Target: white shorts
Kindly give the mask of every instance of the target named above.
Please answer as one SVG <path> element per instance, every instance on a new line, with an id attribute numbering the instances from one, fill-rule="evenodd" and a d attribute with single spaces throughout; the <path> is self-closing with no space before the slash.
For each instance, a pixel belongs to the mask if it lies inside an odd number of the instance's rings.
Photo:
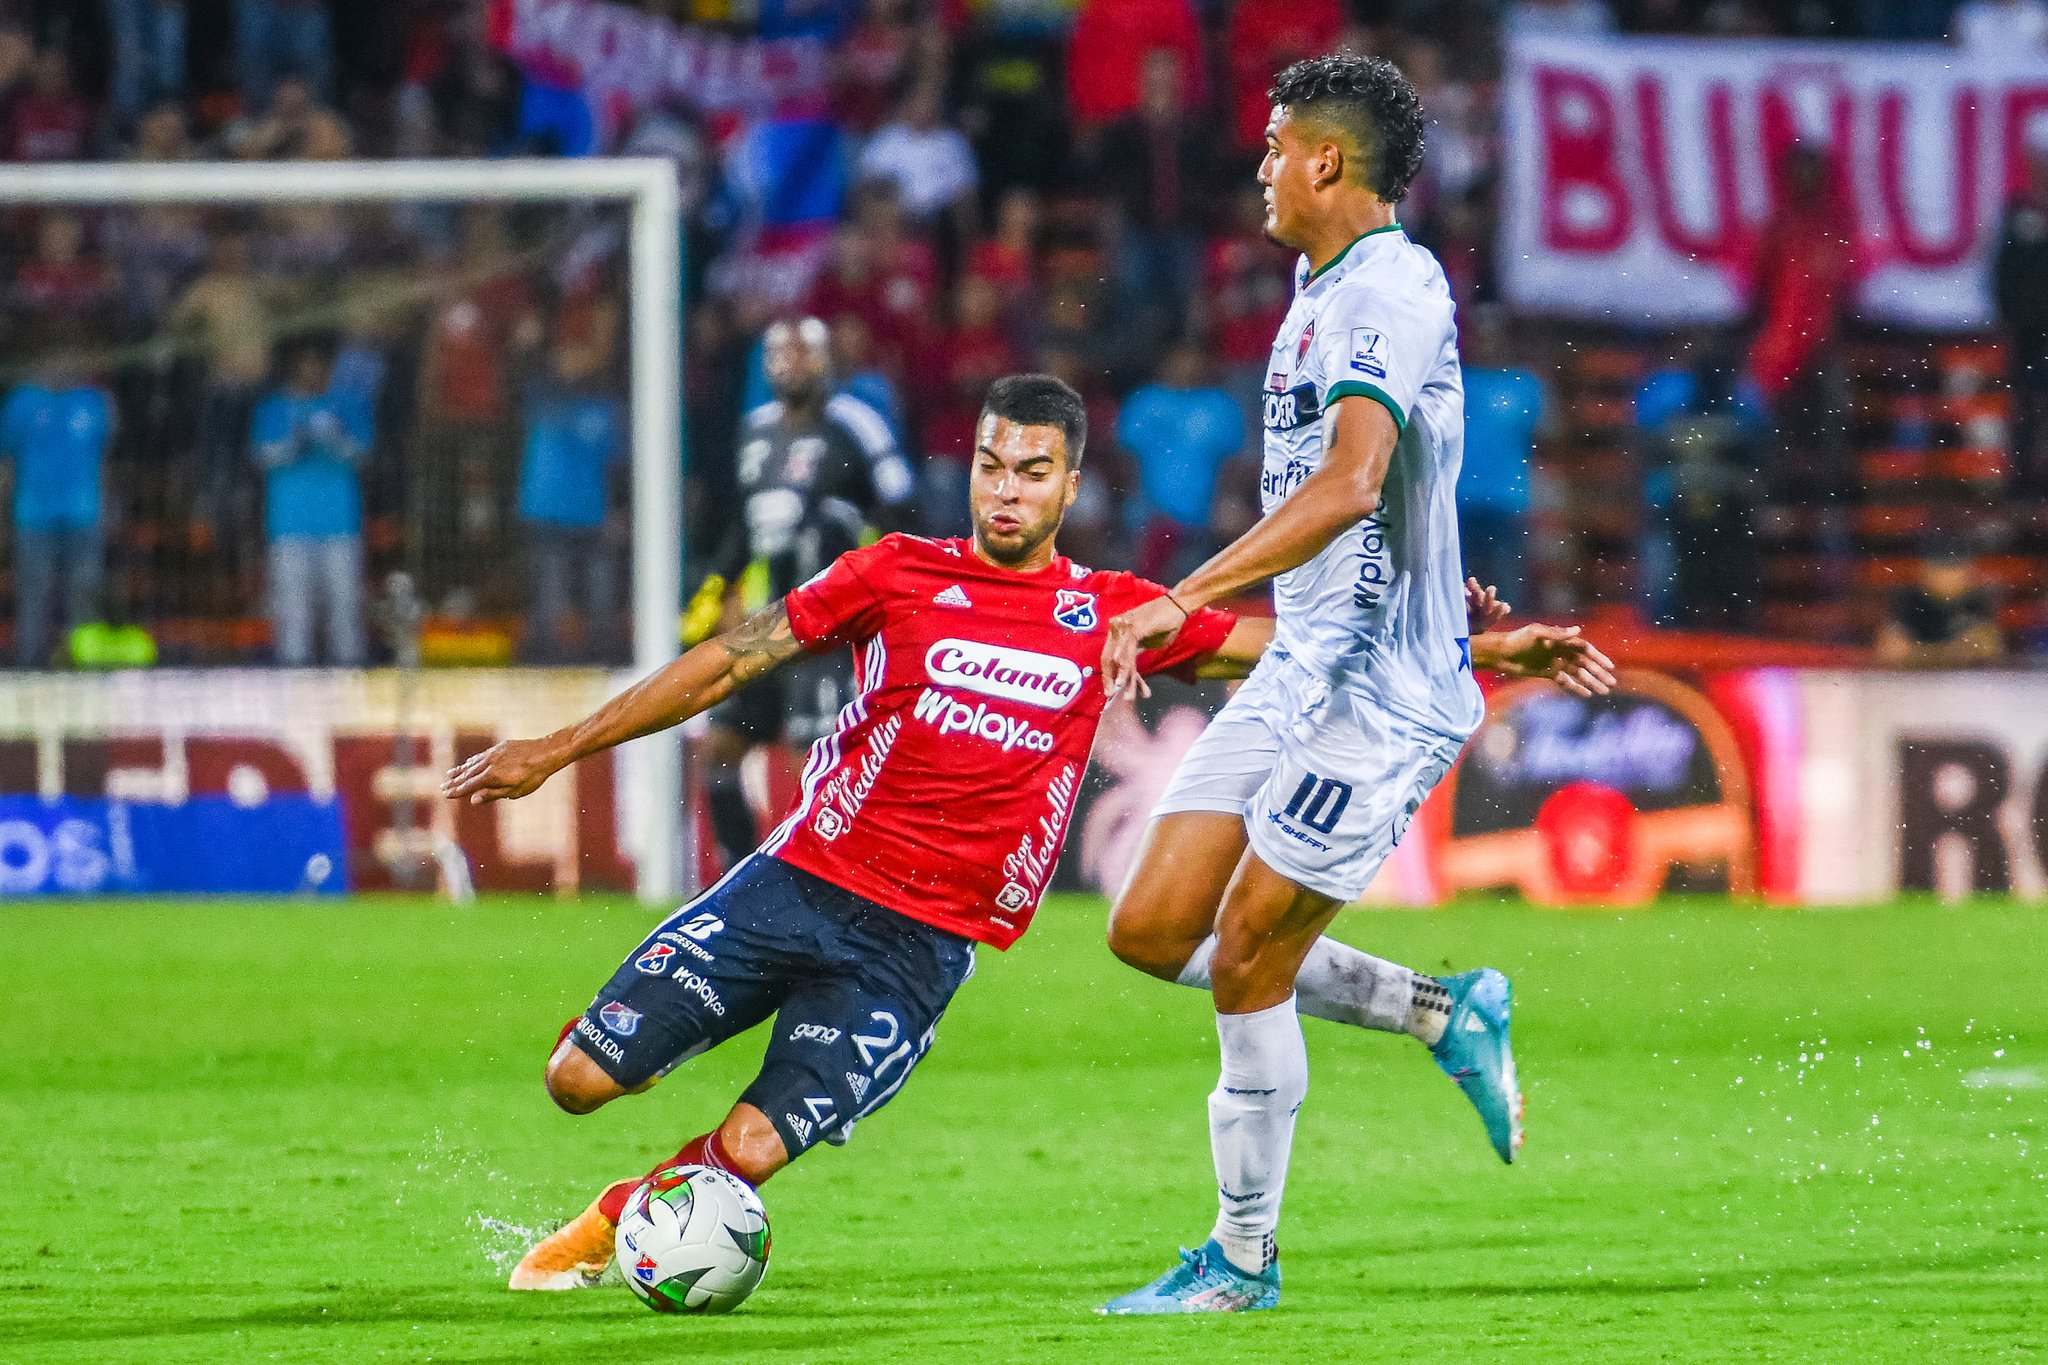
<path id="1" fill-rule="evenodd" d="M 1364 700 L 1337 691 L 1289 658 L 1268 655 L 1187 751 L 1154 815 L 1199 811 L 1243 815 L 1251 848 L 1266 865 L 1305 888 L 1348 902 L 1360 897 L 1407 829 L 1417 808 L 1455 761 L 1463 742 L 1393 717 Z"/>

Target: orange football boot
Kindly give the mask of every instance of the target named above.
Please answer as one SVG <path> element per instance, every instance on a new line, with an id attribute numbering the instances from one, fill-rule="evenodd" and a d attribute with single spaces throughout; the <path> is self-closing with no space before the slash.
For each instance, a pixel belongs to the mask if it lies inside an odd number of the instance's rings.
<path id="1" fill-rule="evenodd" d="M 510 1275 L 509 1288 L 516 1291 L 555 1291 L 579 1289 L 595 1284 L 613 1260 L 616 1223 L 600 1209 L 607 1196 L 623 1186 L 629 1189 L 645 1177 L 635 1177 L 610 1185 L 585 1211 L 529 1249 Z"/>

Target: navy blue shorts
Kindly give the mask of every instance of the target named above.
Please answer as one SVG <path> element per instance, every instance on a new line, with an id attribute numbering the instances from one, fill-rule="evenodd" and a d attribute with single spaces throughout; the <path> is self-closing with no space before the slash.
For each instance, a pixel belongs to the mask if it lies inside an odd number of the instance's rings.
<path id="1" fill-rule="evenodd" d="M 929 1049 L 938 1019 L 975 966 L 971 940 L 906 917 L 766 854 L 746 858 L 711 889 L 667 918 L 620 966 L 570 1034 L 580 1049 L 621 1086 L 630 1090 L 776 1015 L 761 1071 L 740 1098 L 771 1118 L 792 1158 L 887 1103 Z"/>

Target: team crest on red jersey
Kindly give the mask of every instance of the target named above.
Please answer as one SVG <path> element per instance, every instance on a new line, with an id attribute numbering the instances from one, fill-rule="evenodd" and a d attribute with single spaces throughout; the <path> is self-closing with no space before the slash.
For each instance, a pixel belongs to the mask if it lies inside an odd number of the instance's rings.
<path id="1" fill-rule="evenodd" d="M 1057 591 L 1053 615 L 1056 622 L 1072 630 L 1085 632 L 1094 630 L 1098 624 L 1096 594 L 1062 589 Z"/>

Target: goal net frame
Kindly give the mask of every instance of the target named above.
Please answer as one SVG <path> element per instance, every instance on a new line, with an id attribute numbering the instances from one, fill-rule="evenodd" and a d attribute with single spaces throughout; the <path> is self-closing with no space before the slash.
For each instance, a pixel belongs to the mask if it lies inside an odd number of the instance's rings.
<path id="1" fill-rule="evenodd" d="M 633 659 L 642 676 L 678 658 L 682 563 L 681 497 L 682 453 L 680 290 L 683 251 L 678 189 L 672 163 L 651 157 L 576 160 L 390 161 L 353 160 L 291 163 L 54 164 L 0 167 L 0 207 L 66 205 L 211 204 L 326 204 L 380 202 L 535 202 L 624 201 L 629 211 L 628 277 Z M 685 887 L 687 834 L 683 813 L 683 747 L 678 729 L 633 742 L 648 787 L 650 827 L 636 862 L 637 895 L 648 904 L 674 903 Z"/>

